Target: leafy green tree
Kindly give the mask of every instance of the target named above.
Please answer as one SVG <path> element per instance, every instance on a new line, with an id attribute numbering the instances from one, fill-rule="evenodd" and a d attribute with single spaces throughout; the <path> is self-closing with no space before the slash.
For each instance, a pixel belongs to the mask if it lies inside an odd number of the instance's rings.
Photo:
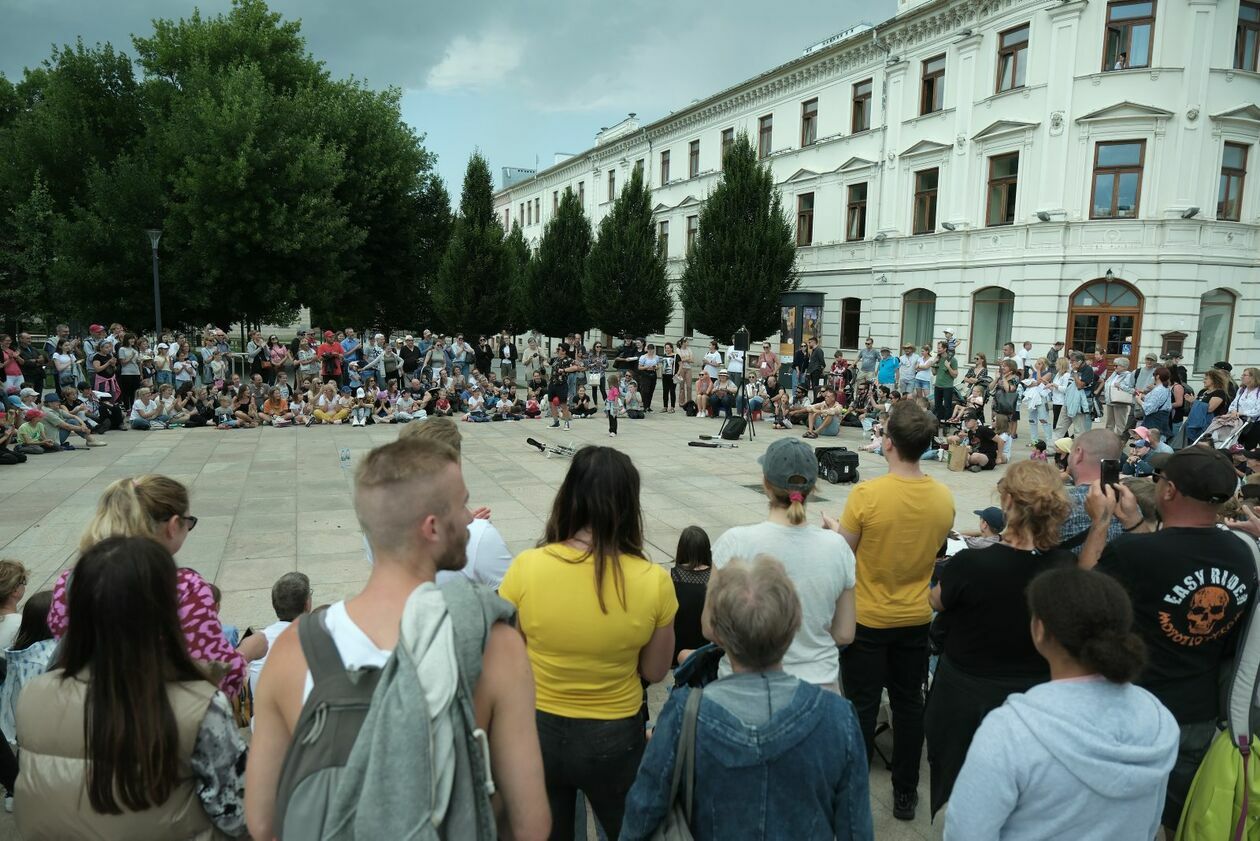
<path id="1" fill-rule="evenodd" d="M 80 40 L 75 45 L 56 48 L 40 67 L 30 69 L 9 94 L 0 95 L 0 110 L 13 110 L 10 117 L 0 116 L 0 208 L 9 209 L 26 199 L 35 173 L 40 173 L 57 210 L 65 213 L 73 202 L 83 199 L 93 167 L 107 165 L 120 153 L 133 147 L 143 134 L 143 96 L 130 59 L 107 44 L 89 48 Z"/>
<path id="2" fill-rule="evenodd" d="M 491 185 L 488 165 L 479 152 L 470 157 L 464 180 L 459 212 L 445 253 L 434 280 L 431 297 L 439 323 L 449 332 L 472 334 L 497 332 L 501 328 L 510 308 L 510 278 L 502 228 L 493 218 Z"/>
<path id="3" fill-rule="evenodd" d="M 665 258 L 657 244 L 651 202 L 651 190 L 645 184 L 640 170 L 636 168 L 609 213 L 600 222 L 597 239 L 587 260 L 583 287 L 585 304 L 594 324 L 610 334 L 642 336 L 663 331 L 669 321 L 673 307 Z"/>
<path id="4" fill-rule="evenodd" d="M 530 327 L 532 310 L 529 300 L 529 280 L 530 266 L 533 256 L 530 246 L 525 239 L 519 222 L 514 221 L 510 233 L 504 240 L 506 267 L 508 275 L 508 312 L 506 318 L 508 326 L 516 333 L 522 332 Z"/>
<path id="5" fill-rule="evenodd" d="M 58 296 L 51 280 L 51 270 L 54 258 L 54 236 L 57 217 L 50 194 L 42 178 L 37 175 L 28 197 L 14 208 L 7 219 L 0 221 L 0 313 L 4 314 L 5 323 L 2 329 L 12 332 L 17 331 L 17 323 L 30 320 L 33 316 L 46 314 L 55 311 Z"/>
<path id="6" fill-rule="evenodd" d="M 373 91 L 360 81 L 333 81 L 322 64 L 308 52 L 297 21 L 285 21 L 261 0 L 235 0 L 227 14 L 154 21 L 152 32 L 133 39 L 137 62 L 107 45 L 60 47 L 16 83 L 0 78 L 0 237 L 12 253 L 14 212 L 28 200 L 37 174 L 51 203 L 52 250 L 58 258 L 47 272 L 57 294 L 44 294 L 58 317 L 117 318 L 130 324 L 147 324 L 152 315 L 147 227 L 161 227 L 163 310 L 171 323 L 286 321 L 303 304 L 332 309 L 357 324 L 390 327 L 423 321 L 430 312 L 428 291 L 451 233 L 449 198 L 417 133 L 400 120 L 398 90 Z M 13 273 L 11 256 L 1 270 Z"/>
<path id="7" fill-rule="evenodd" d="M 741 328 L 746 328 L 755 342 L 775 333 L 781 325 L 780 295 L 796 289 L 799 282 L 795 269 L 795 245 L 791 223 L 785 214 L 769 168 L 760 164 L 746 135 L 742 133 L 725 155 L 722 179 L 701 207 L 697 238 L 687 258 L 680 288 L 680 298 L 691 325 L 703 333 L 725 340 Z"/>
<path id="8" fill-rule="evenodd" d="M 555 213 L 546 224 L 526 280 L 526 307 L 529 326 L 536 328 L 545 336 L 563 336 L 573 332 L 583 332 L 592 325 L 583 298 L 583 281 L 592 242 L 591 224 L 572 190 L 566 189 Z"/>

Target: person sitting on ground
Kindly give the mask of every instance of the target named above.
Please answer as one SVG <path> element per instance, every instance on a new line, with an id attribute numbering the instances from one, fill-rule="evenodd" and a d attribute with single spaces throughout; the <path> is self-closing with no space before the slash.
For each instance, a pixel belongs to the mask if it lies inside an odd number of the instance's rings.
<path id="1" fill-rule="evenodd" d="M 255 401 L 253 396 L 247 388 L 243 387 L 236 390 L 233 402 L 233 417 L 236 421 L 239 428 L 253 428 L 259 425 L 259 420 Z"/>
<path id="2" fill-rule="evenodd" d="M 258 416 L 263 424 L 275 426 L 287 426 L 293 423 L 295 417 L 288 402 L 283 396 L 279 387 L 271 387 L 267 401 L 266 399 Z"/>
<path id="3" fill-rule="evenodd" d="M 944 649 L 937 666 L 925 713 L 925 729 L 931 780 L 931 815 L 947 802 L 975 731 L 987 713 L 1001 705 L 1009 694 L 1023 692 L 1051 677 L 1028 632 L 1030 619 L 1024 595 L 1030 581 L 1044 570 L 1075 565 L 1072 553 L 1057 548 L 1059 528 L 1069 509 L 1066 493 L 1054 468 L 1026 460 L 1012 467 L 996 485 L 1006 519 L 1001 541 L 979 549 L 969 548 L 957 553 L 943 565 L 928 598 L 937 614 L 933 624 L 935 636 L 944 640 Z"/>
<path id="4" fill-rule="evenodd" d="M 807 523 L 806 505 L 817 484 L 818 464 L 813 448 L 797 437 L 777 438 L 759 459 L 763 474 L 762 488 L 768 499 L 769 511 L 767 521 L 754 525 L 733 527 L 721 535 L 713 546 L 714 566 L 719 569 L 736 557 L 775 553 L 784 560 L 784 566 L 801 595 L 805 621 L 783 660 L 783 669 L 802 680 L 839 691 L 839 649 L 853 640 L 855 625 L 855 560 L 851 548 L 839 534 Z M 720 674 L 730 674 L 731 664 L 721 665 Z"/>
<path id="5" fill-rule="evenodd" d="M 1174 718 L 1153 694 L 1132 684 L 1146 661 L 1145 645 L 1133 628 L 1133 610 L 1123 588 L 1110 578 L 1067 567 L 1044 572 L 1032 581 L 1026 594 L 1033 646 L 1049 665 L 1050 681 L 1009 697 L 1001 707 L 988 714 L 976 732 L 952 791 L 943 829 L 946 841 L 1001 838 L 1110 839 L 1156 837 L 1165 800 L 1165 786 L 1177 755 L 1180 735 Z"/>
<path id="6" fill-rule="evenodd" d="M 395 399 L 393 406 L 393 422 L 398 423 L 408 423 L 413 420 L 422 420 L 426 418 L 427 414 L 424 409 L 420 408 L 420 404 L 410 391 L 401 391 Z"/>
<path id="7" fill-rule="evenodd" d="M 577 417 L 584 418 L 589 417 L 595 414 L 596 410 L 584 385 L 577 385 L 577 393 L 572 405 L 572 413 Z"/>
<path id="8" fill-rule="evenodd" d="M 435 403 L 435 410 L 434 414 L 439 417 L 450 417 L 453 413 L 453 407 L 446 388 L 440 388 Z"/>
<path id="9" fill-rule="evenodd" d="M 627 390 L 622 396 L 622 406 L 625 416 L 632 419 L 643 419 L 645 416 L 643 400 L 638 391 L 637 385 L 632 381 L 627 386 Z"/>
<path id="10" fill-rule="evenodd" d="M 64 443 L 68 441 L 70 435 L 77 435 L 82 438 L 87 447 L 101 447 L 107 444 L 93 436 L 87 424 L 77 415 L 64 409 L 59 396 L 54 391 L 44 395 L 43 402 L 45 416 L 43 422 L 49 429 L 49 437 L 56 440 L 55 435 Z"/>
<path id="11" fill-rule="evenodd" d="M 838 433 L 840 425 L 840 420 L 844 415 L 846 410 L 836 401 L 836 394 L 833 389 L 827 388 L 823 390 L 823 399 L 809 406 L 807 413 L 807 428 L 802 437 L 807 438 L 818 438 L 820 434 L 834 435 Z"/>
<path id="12" fill-rule="evenodd" d="M 1086 505 L 1092 524 L 1078 558 L 1083 569 L 1095 568 L 1113 577 L 1127 590 L 1133 605 L 1135 630 L 1146 643 L 1148 664 L 1136 682 L 1155 695 L 1174 716 L 1181 731 L 1178 759 L 1169 778 L 1162 825 L 1176 828 L 1193 776 L 1217 731 L 1218 691 L 1223 670 L 1228 668 L 1247 614 L 1252 609 L 1258 581 L 1251 540 L 1260 533 L 1252 518 L 1228 525 L 1250 531 L 1252 536 L 1235 535 L 1217 527 L 1217 511 L 1235 496 L 1238 480 L 1229 457 L 1214 448 L 1194 445 L 1171 455 L 1157 455 L 1150 460 L 1157 472 L 1156 503 L 1162 528 L 1152 533 L 1129 487 L 1105 488 L 1097 481 L 1090 486 Z M 1117 518 L 1126 534 L 1113 540 L 1108 537 L 1110 521 Z"/>
<path id="13" fill-rule="evenodd" d="M 976 428 L 974 442 L 969 449 L 967 460 L 968 470 L 975 472 L 991 470 L 995 469 L 997 465 L 1004 462 L 995 431 L 990 427 L 981 425 Z"/>
<path id="14" fill-rule="evenodd" d="M 395 403 L 389 392 L 384 390 L 375 391 L 372 409 L 372 422 L 378 424 L 387 424 L 396 422 L 396 412 Z"/>
<path id="15" fill-rule="evenodd" d="M 25 596 L 29 573 L 26 567 L 19 561 L 7 559 L 0 559 L 0 660 L 4 659 L 4 651 L 9 648 L 19 631 L 23 617 L 18 610 L 18 605 Z"/>
<path id="16" fill-rule="evenodd" d="M 679 687 L 669 694 L 627 800 L 620 839 L 630 841 L 652 839 L 674 803 L 671 783 L 689 704 L 697 700 L 694 741 L 705 748 L 695 750 L 694 787 L 687 829 L 695 839 L 832 837 L 849 841 L 873 841 L 874 835 L 869 795 L 868 771 L 860 729 L 851 703 L 834 692 L 826 691 L 783 670 L 783 658 L 800 637 L 807 614 L 783 564 L 763 554 L 750 564 L 735 558 L 712 576 L 703 612 L 704 634 L 723 648 L 733 671 L 702 689 Z"/>
<path id="17" fill-rule="evenodd" d="M 32 408 L 25 411 L 23 416 L 24 422 L 18 427 L 16 452 L 21 454 L 30 455 L 52 452 L 64 449 L 75 449 L 70 443 L 58 444 L 49 438 L 43 422 L 44 414 L 41 410 Z"/>
<path id="18" fill-rule="evenodd" d="M 1006 518 L 1001 508 L 993 505 L 984 509 L 973 511 L 979 518 L 978 528 L 974 531 L 963 532 L 951 531 L 950 538 L 964 541 L 967 547 L 971 549 L 982 549 L 1000 542 L 1002 538 L 1002 532 L 1006 526 Z"/>
<path id="19" fill-rule="evenodd" d="M 243 776 L 246 747 L 237 730 L 229 702 L 213 685 L 182 643 L 180 610 L 175 597 L 178 574 L 170 551 L 147 537 L 111 537 L 92 545 L 77 562 L 62 641 L 53 670 L 28 682 L 17 701 L 17 738 L 23 753 L 15 800 L 18 831 L 26 838 L 85 837 L 210 837 L 216 830 L 230 837 L 245 837 Z"/>
<path id="20" fill-rule="evenodd" d="M 132 430 L 162 429 L 164 426 L 159 419 L 161 411 L 161 405 L 153 396 L 149 388 L 141 387 L 135 393 L 134 400 L 130 410 L 129 423 Z"/>

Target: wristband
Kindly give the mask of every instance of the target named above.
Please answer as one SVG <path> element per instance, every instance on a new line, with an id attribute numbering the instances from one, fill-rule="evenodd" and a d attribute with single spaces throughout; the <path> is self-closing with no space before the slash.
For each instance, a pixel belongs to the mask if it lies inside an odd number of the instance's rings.
<path id="1" fill-rule="evenodd" d="M 1145 522 L 1144 518 L 1140 518 L 1133 526 L 1129 527 L 1124 527 L 1121 522 L 1123 532 L 1130 533 L 1140 526 Z"/>

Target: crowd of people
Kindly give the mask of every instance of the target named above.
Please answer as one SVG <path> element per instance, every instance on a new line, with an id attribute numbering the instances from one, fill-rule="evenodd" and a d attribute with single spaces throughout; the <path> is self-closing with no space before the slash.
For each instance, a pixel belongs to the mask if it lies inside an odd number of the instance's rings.
<path id="1" fill-rule="evenodd" d="M 197 521 L 185 486 L 163 475 L 122 478 L 104 490 L 73 565 L 48 591 L 27 595 L 21 561 L 0 560 L 0 637 L 8 670 L 0 694 L 0 782 L 11 794 L 21 837 L 196 837 L 311 838 L 333 826 L 354 826 L 355 837 L 400 837 L 425 824 L 447 837 L 574 838 L 582 793 L 607 838 L 650 839 L 671 821 L 684 821 L 694 838 L 799 837 L 873 838 L 869 775 L 883 706 L 889 711 L 893 816 L 913 819 L 925 747 L 932 815 L 944 808 L 946 838 L 1149 838 L 1179 822 L 1196 768 L 1219 729 L 1218 693 L 1257 585 L 1255 497 L 1239 493 L 1240 469 L 1223 450 L 1201 444 L 1151 458 L 1155 476 L 1103 481 L 1100 464 L 1120 458 L 1121 439 L 1105 428 L 1077 435 L 1062 466 L 1024 459 L 1006 469 L 979 531 L 954 549 L 955 497 L 919 466 L 939 432 L 940 418 L 911 401 L 897 403 L 880 428 L 886 474 L 854 486 L 837 516 L 811 517 L 819 470 L 813 447 L 795 436 L 775 439 L 760 458 L 767 519 L 710 538 L 700 525 L 683 531 L 672 571 L 648 559 L 637 468 L 621 450 L 591 445 L 576 451 L 536 547 L 510 557 L 485 510 L 473 507 L 460 470 L 461 428 L 449 418 L 411 425 L 358 463 L 353 500 L 372 566 L 364 588 L 348 599 L 314 607 L 309 578 L 288 572 L 271 589 L 276 622 L 243 635 L 219 620 L 220 596 L 209 582 L 174 559 Z M 644 689 L 675 671 L 674 690 L 651 722 Z"/>

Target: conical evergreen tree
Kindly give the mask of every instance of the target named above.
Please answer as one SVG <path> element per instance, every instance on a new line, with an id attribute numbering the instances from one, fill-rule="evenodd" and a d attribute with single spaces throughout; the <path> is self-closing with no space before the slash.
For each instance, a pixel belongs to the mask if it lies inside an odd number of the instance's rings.
<path id="1" fill-rule="evenodd" d="M 692 327 L 723 342 L 743 327 L 756 342 L 780 330 L 780 295 L 798 287 L 795 265 L 796 251 L 792 227 L 785 214 L 769 168 L 759 164 L 747 136 L 741 133 L 725 156 L 722 180 L 701 207 L 697 239 L 687 259 L 679 294 Z"/>
<path id="2" fill-rule="evenodd" d="M 563 336 L 572 332 L 583 332 L 592 325 L 583 298 L 582 284 L 587 256 L 590 252 L 592 236 L 590 223 L 572 190 L 566 189 L 556 212 L 547 223 L 529 271 L 524 306 L 528 316 L 528 326 L 537 328 L 545 336 Z"/>
<path id="3" fill-rule="evenodd" d="M 433 307 L 442 327 L 449 332 L 462 332 L 466 334 L 493 333 L 501 329 L 509 310 L 511 288 L 502 229 L 493 218 L 491 185 L 488 165 L 480 153 L 474 153 L 467 166 L 458 216 L 431 290 Z"/>
<path id="4" fill-rule="evenodd" d="M 586 305 L 594 324 L 611 334 L 642 336 L 663 331 L 671 316 L 673 305 L 664 257 L 657 245 L 651 203 L 651 190 L 645 184 L 640 170 L 636 168 L 609 213 L 600 223 L 597 239 L 588 258 L 584 288 Z"/>
<path id="5" fill-rule="evenodd" d="M 508 297 L 507 323 L 514 333 L 522 332 L 530 327 L 532 309 L 528 303 L 530 265 L 532 261 L 532 252 L 519 223 L 514 220 L 510 234 L 504 239 L 505 257 L 509 280 L 507 293 Z"/>

